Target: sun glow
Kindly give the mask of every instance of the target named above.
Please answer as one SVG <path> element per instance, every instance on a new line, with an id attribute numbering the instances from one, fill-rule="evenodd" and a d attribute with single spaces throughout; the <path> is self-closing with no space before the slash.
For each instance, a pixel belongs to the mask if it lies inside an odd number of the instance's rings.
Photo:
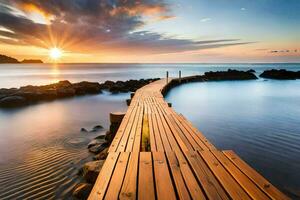
<path id="1" fill-rule="evenodd" d="M 56 60 L 60 59 L 62 56 L 62 50 L 58 48 L 55 47 L 55 48 L 50 49 L 49 55 L 51 59 Z"/>

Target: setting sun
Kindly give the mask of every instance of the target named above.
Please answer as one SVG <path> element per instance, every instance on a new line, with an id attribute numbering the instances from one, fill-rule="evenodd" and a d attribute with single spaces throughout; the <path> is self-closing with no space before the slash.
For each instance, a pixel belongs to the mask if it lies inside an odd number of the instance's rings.
<path id="1" fill-rule="evenodd" d="M 56 60 L 60 59 L 62 56 L 62 50 L 58 48 L 55 47 L 55 48 L 50 49 L 49 55 L 51 59 Z"/>

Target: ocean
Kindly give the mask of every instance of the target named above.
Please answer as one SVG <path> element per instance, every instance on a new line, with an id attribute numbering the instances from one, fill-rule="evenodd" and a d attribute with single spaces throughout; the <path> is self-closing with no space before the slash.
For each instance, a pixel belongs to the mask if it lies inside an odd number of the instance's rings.
<path id="1" fill-rule="evenodd" d="M 300 196 L 300 90 L 300 80 L 283 81 L 258 79 L 251 81 L 228 81 L 184 84 L 173 89 L 166 96 L 167 101 L 171 102 L 176 111 L 183 114 L 219 149 L 232 149 L 249 164 L 283 191 L 295 198 Z M 79 131 L 83 127 L 89 129 L 101 123 L 107 130 L 109 125 L 109 113 L 113 111 L 126 111 L 125 99 L 129 98 L 129 93 L 113 94 L 106 92 L 102 94 L 86 96 L 41 103 L 27 107 L 9 110 L 0 110 L 0 199 L 23 199 L 27 198 L 56 199 L 71 199 L 72 187 L 82 180 L 76 174 L 83 163 L 92 159 L 92 155 L 87 151 L 87 145 L 92 138 L 105 132 L 93 133 L 84 133 Z M 300 64 L 250 64 L 56 64 L 0 64 L 0 88 L 20 87 L 26 85 L 40 85 L 52 83 L 61 80 L 68 80 L 72 82 L 87 81 L 124 80 L 146 78 L 165 77 L 168 70 L 170 77 L 177 77 L 179 69 L 183 76 L 202 74 L 207 71 L 234 69 L 242 70 L 255 69 L 258 76 L 265 69 L 280 68 L 300 71 Z"/>

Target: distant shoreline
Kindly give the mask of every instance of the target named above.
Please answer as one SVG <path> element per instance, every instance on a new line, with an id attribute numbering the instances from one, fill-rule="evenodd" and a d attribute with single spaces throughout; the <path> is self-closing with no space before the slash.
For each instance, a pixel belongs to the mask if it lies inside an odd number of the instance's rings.
<path id="1" fill-rule="evenodd" d="M 4 55 L 1 55 L 0 53 L 0 64 L 32 64 L 37 63 L 42 64 L 43 62 L 42 60 L 38 59 L 25 59 L 21 61 L 19 61 L 15 58 Z"/>

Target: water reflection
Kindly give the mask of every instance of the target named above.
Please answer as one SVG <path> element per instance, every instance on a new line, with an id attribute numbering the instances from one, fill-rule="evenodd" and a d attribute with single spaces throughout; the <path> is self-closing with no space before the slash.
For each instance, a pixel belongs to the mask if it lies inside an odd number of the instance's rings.
<path id="1" fill-rule="evenodd" d="M 99 134 L 104 134 L 104 132 L 92 133 L 86 133 L 80 132 L 81 126 L 89 129 L 98 124 L 103 125 L 107 129 L 109 125 L 109 113 L 113 111 L 125 111 L 127 107 L 124 100 L 129 97 L 129 94 L 110 95 L 105 93 L 105 94 L 75 98 L 43 103 L 19 109 L 7 111 L 0 110 L 0 199 L 19 199 L 29 198 L 34 199 L 38 198 L 49 199 L 65 199 L 69 196 L 74 185 L 80 181 L 77 175 L 78 170 L 85 161 L 90 160 L 92 155 L 87 151 L 87 145 L 90 140 Z"/>

